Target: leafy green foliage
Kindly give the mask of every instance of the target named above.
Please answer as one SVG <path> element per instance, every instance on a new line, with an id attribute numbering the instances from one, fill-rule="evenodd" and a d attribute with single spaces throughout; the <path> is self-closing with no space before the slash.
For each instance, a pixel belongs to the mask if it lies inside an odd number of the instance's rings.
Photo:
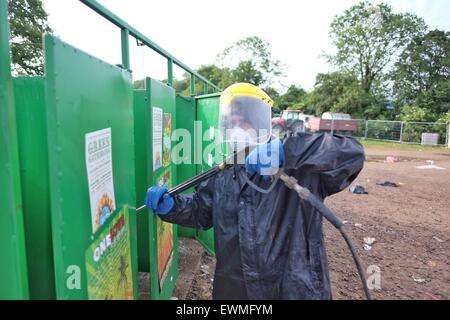
<path id="1" fill-rule="evenodd" d="M 290 109 L 303 110 L 306 105 L 307 96 L 307 92 L 302 88 L 295 85 L 291 85 L 286 92 L 286 93 L 274 99 L 275 108 L 281 111 L 281 110 Z"/>
<path id="2" fill-rule="evenodd" d="M 273 99 L 275 103 L 279 98 L 280 96 L 280 94 L 275 88 L 271 87 L 266 87 L 262 89 Z"/>
<path id="3" fill-rule="evenodd" d="M 255 36 L 242 39 L 227 48 L 218 55 L 219 64 L 209 64 L 201 65 L 197 71 L 201 76 L 220 88 L 225 88 L 234 83 L 241 82 L 247 82 L 259 86 L 268 86 L 275 77 L 280 77 L 284 75 L 284 65 L 279 61 L 273 58 L 271 52 L 269 43 Z M 187 96 L 191 95 L 190 74 L 186 72 L 181 79 L 174 79 L 173 85 L 176 91 L 181 94 Z M 206 92 L 203 82 L 196 78 L 195 87 L 195 94 L 199 95 L 213 92 L 212 88 L 208 87 Z M 136 88 L 143 87 L 143 83 L 139 80 L 134 83 Z M 271 93 L 276 93 L 275 97 L 280 96 L 273 87 Z"/>
<path id="4" fill-rule="evenodd" d="M 350 114 L 354 117 L 362 117 L 364 112 L 363 107 L 365 99 L 365 94 L 361 87 L 356 75 L 351 72 L 332 72 L 334 73 L 322 74 L 318 74 L 316 78 L 316 84 L 310 96 L 309 103 L 313 109 L 315 115 L 319 116 L 323 113 L 328 111 L 346 113 Z"/>
<path id="5" fill-rule="evenodd" d="M 220 68 L 212 63 L 208 65 L 203 65 L 196 71 L 201 75 L 207 79 L 220 88 L 224 88 L 228 86 L 233 83 L 231 70 L 228 68 Z"/>
<path id="6" fill-rule="evenodd" d="M 352 81 L 348 76 L 344 76 L 345 86 L 339 85 L 336 75 L 323 78 L 319 75 L 317 92 L 312 94 L 314 103 L 317 107 L 317 112 L 321 112 L 327 108 L 332 111 L 349 113 L 357 117 L 363 117 L 371 119 L 392 119 L 398 115 L 399 111 L 386 111 L 386 101 L 390 93 L 390 84 L 388 76 L 403 49 L 415 38 L 423 35 L 427 27 L 423 20 L 410 13 L 394 13 L 389 5 L 382 3 L 373 6 L 369 1 L 363 1 L 353 6 L 334 19 L 331 25 L 331 36 L 333 43 L 336 47 L 336 55 L 327 57 L 329 61 L 343 73 L 348 72 L 354 76 Z M 325 80 L 327 85 L 321 84 Z M 321 102 L 324 97 L 329 98 Z M 357 82 L 353 81 L 356 76 Z M 329 89 L 334 86 L 334 90 Z"/>
<path id="7" fill-rule="evenodd" d="M 402 111 L 400 116 L 402 121 L 411 121 L 418 122 L 425 121 L 429 120 L 427 116 L 427 111 L 423 108 L 416 106 L 406 106 L 402 108 Z"/>
<path id="8" fill-rule="evenodd" d="M 337 50 L 337 55 L 328 58 L 335 65 L 345 70 L 349 70 L 357 74 L 362 88 L 367 93 L 372 93 L 373 86 L 383 79 L 387 67 L 394 62 L 401 49 L 407 46 L 412 38 L 423 33 L 426 28 L 424 21 L 411 13 L 397 14 L 393 12 L 391 7 L 386 4 L 373 5 L 367 1 L 363 1 L 347 10 L 341 15 L 335 18 L 331 25 L 331 38 Z"/>
<path id="9" fill-rule="evenodd" d="M 252 61 L 240 61 L 236 68 L 232 70 L 232 79 L 236 82 L 244 82 L 251 83 L 259 87 L 264 81 L 263 71 L 257 69 L 255 63 Z"/>
<path id="10" fill-rule="evenodd" d="M 232 71 L 233 82 L 245 81 L 257 85 L 263 85 L 267 86 L 272 85 L 275 79 L 285 75 L 285 65 L 280 61 L 272 56 L 272 54 L 269 42 L 256 36 L 251 36 L 237 41 L 228 47 L 222 52 L 218 54 L 217 59 L 219 65 L 223 68 L 230 68 Z"/>
<path id="11" fill-rule="evenodd" d="M 398 102 L 403 105 L 407 105 L 402 112 L 404 119 L 409 118 L 421 118 L 431 121 L 435 121 L 443 114 L 447 113 L 450 108 L 450 32 L 446 32 L 438 30 L 433 30 L 422 36 L 415 37 L 401 54 L 400 59 L 396 64 L 392 77 L 394 84 L 394 93 Z M 418 116 L 418 110 L 422 110 L 426 115 L 422 116 Z"/>
<path id="12" fill-rule="evenodd" d="M 140 79 L 133 82 L 133 88 L 136 89 L 145 89 L 145 81 L 144 79 Z"/>
<path id="13" fill-rule="evenodd" d="M 14 73 L 21 75 L 41 75 L 44 73 L 43 66 L 43 55 L 42 34 L 45 32 L 53 32 L 48 25 L 47 20 L 48 16 L 44 8 L 41 0 L 9 0 L 9 20 L 11 33 L 12 69 Z"/>
<path id="14" fill-rule="evenodd" d="M 441 115 L 439 119 L 436 121 L 439 123 L 449 124 L 450 122 L 450 110 L 446 113 Z"/>

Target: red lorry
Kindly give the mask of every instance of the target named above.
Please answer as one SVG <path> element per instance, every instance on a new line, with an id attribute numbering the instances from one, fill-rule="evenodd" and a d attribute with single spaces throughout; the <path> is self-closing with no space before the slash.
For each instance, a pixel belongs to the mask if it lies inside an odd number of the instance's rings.
<path id="1" fill-rule="evenodd" d="M 335 133 L 351 134 L 357 132 L 358 128 L 358 121 L 351 119 L 351 116 L 347 114 L 325 112 L 321 118 L 317 117 L 313 117 L 308 119 L 308 127 L 311 132 L 324 132 L 331 131 Z"/>

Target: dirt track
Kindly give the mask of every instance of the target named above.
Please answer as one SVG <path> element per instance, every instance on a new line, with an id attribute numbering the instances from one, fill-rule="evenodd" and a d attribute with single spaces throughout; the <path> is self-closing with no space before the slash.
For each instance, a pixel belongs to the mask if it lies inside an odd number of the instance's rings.
<path id="1" fill-rule="evenodd" d="M 353 184 L 363 185 L 369 195 L 358 195 L 350 193 L 348 189 L 327 199 L 326 203 L 346 222 L 346 227 L 365 265 L 377 266 L 381 272 L 381 289 L 372 291 L 375 299 L 450 299 L 450 149 L 431 149 L 422 151 L 374 148 L 367 148 L 366 153 L 367 160 L 363 171 Z M 326 222 L 324 227 L 334 299 L 363 299 L 362 289 L 350 254 L 340 235 Z M 187 299 L 210 299 L 215 260 L 204 252 L 200 269 L 195 277 Z M 434 160 L 437 166 L 445 168 L 445 170 L 421 170 L 414 167 L 425 165 L 428 159 Z M 363 249 L 364 237 L 376 238 L 375 242 L 369 252 Z M 390 181 L 401 185 L 397 188 L 380 186 L 376 184 Z M 398 162 L 390 164 L 384 162 L 385 156 L 395 156 L 399 158 Z"/>

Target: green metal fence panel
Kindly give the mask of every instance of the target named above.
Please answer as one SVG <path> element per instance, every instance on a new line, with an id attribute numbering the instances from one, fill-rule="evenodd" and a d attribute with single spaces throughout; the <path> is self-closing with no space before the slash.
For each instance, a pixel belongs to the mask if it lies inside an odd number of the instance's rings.
<path id="1" fill-rule="evenodd" d="M 177 185 L 196 175 L 196 166 L 194 162 L 194 128 L 196 111 L 195 113 L 195 99 L 193 98 L 177 95 L 176 100 L 176 105 L 177 131 L 180 135 L 175 138 L 182 148 L 180 148 L 180 154 L 176 155 L 181 163 L 176 166 L 177 172 Z M 196 229 L 178 226 L 178 235 L 184 237 L 196 237 Z M 193 192 L 195 190 L 189 190 L 185 193 Z M 186 152 L 188 148 L 190 152 Z M 188 141 L 183 140 L 188 138 Z"/>
<path id="2" fill-rule="evenodd" d="M 23 208 L 28 268 L 29 290 L 31 299 L 55 299 L 55 287 L 53 261 L 50 202 L 48 167 L 46 114 L 44 78 L 40 77 L 14 78 L 14 86 L 19 148 L 19 158 L 21 178 Z"/>
<path id="3" fill-rule="evenodd" d="M 136 196 L 137 204 L 140 205 L 144 204 L 146 193 L 148 186 L 147 167 L 148 167 L 147 163 L 152 162 L 147 159 L 147 151 L 146 147 L 151 142 L 147 127 L 147 121 L 144 119 L 149 119 L 150 115 L 146 114 L 149 112 L 147 96 L 146 90 L 134 90 L 134 105 L 135 133 L 135 170 Z M 137 215 L 138 252 L 138 268 L 140 272 L 150 272 L 149 223 L 148 214 L 147 212 L 143 212 Z"/>
<path id="4" fill-rule="evenodd" d="M 138 298 L 136 220 L 136 198 L 135 193 L 133 96 L 131 76 L 129 72 L 101 61 L 49 35 L 44 37 L 46 69 L 46 87 L 50 193 L 51 197 L 52 231 L 55 269 L 56 293 L 58 299 L 123 299 Z"/>
<path id="5" fill-rule="evenodd" d="M 196 99 L 196 115 L 197 121 L 201 122 L 202 145 L 197 144 L 198 149 L 200 146 L 202 150 L 197 150 L 202 156 L 201 165 L 197 165 L 197 174 L 202 172 L 218 164 L 215 160 L 217 158 L 213 151 L 210 156 L 204 156 L 203 152 L 208 145 L 215 139 L 215 133 L 218 128 L 219 102 L 220 93 L 216 94 L 211 94 L 203 96 L 198 96 Z M 214 255 L 214 232 L 212 228 L 206 231 L 198 230 L 197 235 L 198 240 L 210 254 Z"/>
<path id="6" fill-rule="evenodd" d="M 0 299 L 25 299 L 29 298 L 27 275 L 27 268 L 22 210 L 21 188 L 20 179 L 15 110 L 14 105 L 14 96 L 10 65 L 9 31 L 8 20 L 8 4 L 6 0 L 0 0 L 0 129 L 0 193 L 1 197 L 0 206 L 0 248 L 2 255 L 2 262 L 0 266 Z"/>
<path id="7" fill-rule="evenodd" d="M 148 78 L 145 82 L 145 95 L 140 91 L 135 91 L 135 98 L 140 101 L 135 101 L 136 168 L 137 172 L 136 186 L 138 203 L 143 205 L 148 187 L 157 184 L 164 185 L 169 188 L 175 185 L 177 180 L 177 169 L 171 162 L 171 152 L 172 148 L 171 135 L 176 126 L 175 92 L 173 88 L 161 82 Z M 145 209 L 138 215 L 139 235 L 139 251 L 140 259 L 146 259 L 147 255 L 141 252 L 147 250 L 149 255 L 150 287 L 150 298 L 155 299 L 167 299 L 171 297 L 178 274 L 178 261 L 177 226 L 163 222 L 149 210 Z M 140 264 L 145 271 L 148 262 Z M 141 225 L 148 222 L 148 230 Z M 148 240 L 144 241 L 146 235 Z"/>

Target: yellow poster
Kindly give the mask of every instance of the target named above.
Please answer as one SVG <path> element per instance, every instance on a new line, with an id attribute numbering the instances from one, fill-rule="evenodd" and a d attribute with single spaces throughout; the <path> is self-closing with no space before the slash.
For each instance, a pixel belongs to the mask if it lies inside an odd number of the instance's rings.
<path id="1" fill-rule="evenodd" d="M 87 250 L 85 255 L 88 287 L 88 296 L 90 300 L 131 300 L 134 298 L 133 289 L 133 282 L 131 262 L 131 248 L 128 210 L 125 206 L 96 237 L 96 238 Z"/>

